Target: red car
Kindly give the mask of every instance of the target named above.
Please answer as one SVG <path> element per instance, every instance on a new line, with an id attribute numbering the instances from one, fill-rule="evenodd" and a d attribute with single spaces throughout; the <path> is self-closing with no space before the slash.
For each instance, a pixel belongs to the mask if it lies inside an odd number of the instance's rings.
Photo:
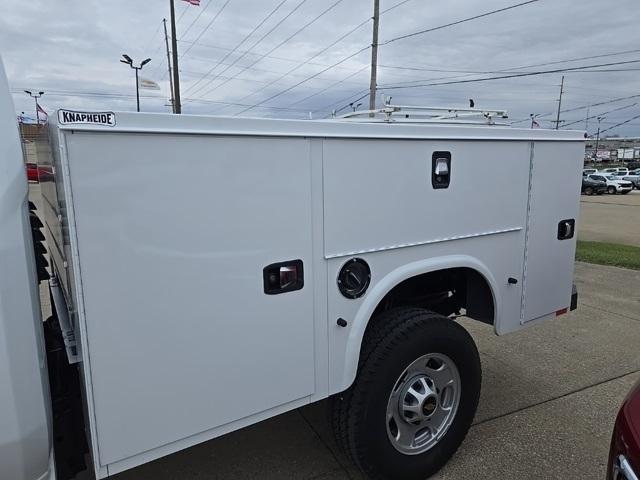
<path id="1" fill-rule="evenodd" d="M 39 170 L 37 164 L 33 163 L 26 163 L 27 177 L 29 182 L 39 182 Z"/>
<path id="2" fill-rule="evenodd" d="M 28 162 L 26 163 L 27 177 L 29 182 L 44 182 L 53 180 L 53 169 L 49 166 L 39 166 L 35 163 Z"/>
<path id="3" fill-rule="evenodd" d="M 607 480 L 638 480 L 640 473 L 640 381 L 638 381 L 625 400 L 617 416 L 612 437 L 608 465 Z"/>

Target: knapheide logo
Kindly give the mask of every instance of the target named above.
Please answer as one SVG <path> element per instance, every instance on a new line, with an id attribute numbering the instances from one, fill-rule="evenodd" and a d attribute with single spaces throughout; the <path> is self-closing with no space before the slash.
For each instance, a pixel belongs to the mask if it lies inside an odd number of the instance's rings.
<path id="1" fill-rule="evenodd" d="M 87 124 L 111 126 L 116 126 L 116 117 L 114 112 L 83 112 L 64 110 L 58 110 L 58 120 L 60 124 Z"/>

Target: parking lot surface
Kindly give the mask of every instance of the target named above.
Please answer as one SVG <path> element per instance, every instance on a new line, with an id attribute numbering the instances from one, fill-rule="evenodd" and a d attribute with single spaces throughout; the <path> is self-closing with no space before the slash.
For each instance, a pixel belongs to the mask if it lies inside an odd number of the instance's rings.
<path id="1" fill-rule="evenodd" d="M 619 268 L 577 263 L 575 278 L 580 294 L 578 310 L 558 319 L 502 337 L 496 337 L 489 326 L 466 320 L 461 321 L 472 333 L 480 349 L 484 373 L 480 406 L 474 424 L 461 448 L 435 479 L 556 478 L 602 479 L 605 475 L 610 435 L 616 413 L 626 393 L 640 375 L 640 300 L 637 287 L 640 283 L 640 272 Z M 158 460 L 113 477 L 118 480 L 219 479 L 355 479 L 362 478 L 335 446 L 327 419 L 327 403 L 320 402 Z"/>
<path id="2" fill-rule="evenodd" d="M 640 227 L 637 222 L 640 217 L 640 190 L 635 190 L 625 195 L 607 195 L 581 196 L 581 205 L 578 234 L 580 240 L 596 241 L 640 246 Z"/>

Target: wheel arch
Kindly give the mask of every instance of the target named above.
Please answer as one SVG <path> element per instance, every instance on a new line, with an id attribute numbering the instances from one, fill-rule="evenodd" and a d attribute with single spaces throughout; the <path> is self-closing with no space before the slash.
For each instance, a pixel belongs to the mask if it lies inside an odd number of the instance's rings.
<path id="1" fill-rule="evenodd" d="M 480 275 L 486 283 L 490 292 L 493 309 L 492 323 L 494 328 L 500 316 L 500 300 L 496 280 L 485 264 L 476 258 L 468 255 L 451 255 L 447 256 L 421 260 L 400 266 L 387 274 L 373 285 L 367 293 L 352 322 L 347 343 L 342 381 L 337 391 L 344 391 L 352 384 L 356 376 L 362 343 L 368 326 L 376 310 L 385 297 L 404 281 L 426 274 L 455 269 L 466 268 Z"/>

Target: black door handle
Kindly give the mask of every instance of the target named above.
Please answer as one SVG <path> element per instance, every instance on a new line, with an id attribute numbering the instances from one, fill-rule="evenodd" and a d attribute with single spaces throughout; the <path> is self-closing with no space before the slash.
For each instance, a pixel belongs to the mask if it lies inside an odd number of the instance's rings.
<path id="1" fill-rule="evenodd" d="M 451 176 L 451 152 L 437 151 L 432 154 L 432 185 L 434 189 L 444 189 L 449 187 Z"/>
<path id="2" fill-rule="evenodd" d="M 264 267 L 263 271 L 264 293 L 270 295 L 280 294 L 302 289 L 304 285 L 304 280 L 303 263 L 301 259 L 276 263 Z"/>

